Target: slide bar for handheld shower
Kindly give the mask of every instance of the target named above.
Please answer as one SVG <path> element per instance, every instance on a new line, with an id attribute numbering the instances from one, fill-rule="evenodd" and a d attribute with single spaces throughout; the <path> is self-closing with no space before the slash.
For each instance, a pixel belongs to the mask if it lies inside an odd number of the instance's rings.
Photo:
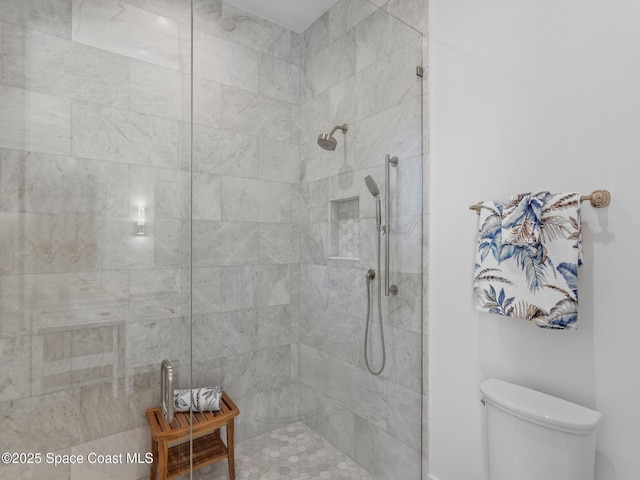
<path id="1" fill-rule="evenodd" d="M 388 154 L 386 154 L 385 161 L 385 200 L 386 204 L 385 211 L 385 288 L 385 296 L 389 296 L 390 293 L 396 295 L 398 290 L 396 285 L 389 285 L 389 267 L 390 233 L 390 197 L 389 193 L 390 173 L 390 165 L 396 167 L 398 164 L 398 157 L 394 156 L 392 157 Z"/>

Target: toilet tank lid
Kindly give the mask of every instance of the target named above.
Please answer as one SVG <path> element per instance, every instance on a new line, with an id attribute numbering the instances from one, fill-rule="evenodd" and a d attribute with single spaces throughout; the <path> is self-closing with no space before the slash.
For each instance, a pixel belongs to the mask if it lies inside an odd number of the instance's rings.
<path id="1" fill-rule="evenodd" d="M 577 434 L 588 434 L 594 431 L 602 415 L 598 412 L 577 404 L 524 387 L 493 378 L 489 378 L 480 385 L 484 400 L 499 408 L 526 420 L 554 429 Z"/>

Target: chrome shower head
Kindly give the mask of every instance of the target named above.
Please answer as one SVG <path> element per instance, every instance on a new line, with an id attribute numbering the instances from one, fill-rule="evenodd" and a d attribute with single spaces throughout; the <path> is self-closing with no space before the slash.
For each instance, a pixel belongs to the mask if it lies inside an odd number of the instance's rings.
<path id="1" fill-rule="evenodd" d="M 334 127 L 329 134 L 319 134 L 317 141 L 319 146 L 326 150 L 332 151 L 336 149 L 337 144 L 337 140 L 333 136 L 334 132 L 338 129 L 342 130 L 343 134 L 347 134 L 346 133 L 348 129 L 348 124 L 342 124 L 344 125 Z"/>
<path id="2" fill-rule="evenodd" d="M 366 185 L 373 196 L 376 197 L 380 195 L 380 191 L 374 179 L 369 175 L 364 178 Z"/>

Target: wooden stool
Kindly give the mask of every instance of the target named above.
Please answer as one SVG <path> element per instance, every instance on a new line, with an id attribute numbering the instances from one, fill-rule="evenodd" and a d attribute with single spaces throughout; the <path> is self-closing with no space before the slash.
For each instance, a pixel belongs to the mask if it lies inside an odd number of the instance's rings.
<path id="1" fill-rule="evenodd" d="M 235 480 L 234 443 L 234 417 L 239 414 L 239 409 L 223 390 L 220 405 L 220 411 L 191 412 L 176 412 L 173 422 L 169 425 L 162 414 L 161 406 L 146 410 L 146 417 L 151 431 L 153 460 L 151 467 L 150 479 L 155 480 L 158 471 L 160 480 L 168 480 L 188 472 L 190 467 L 190 453 L 189 443 L 191 430 L 193 435 L 193 470 L 227 458 L 230 480 Z M 226 447 L 220 437 L 220 429 L 226 425 Z"/>

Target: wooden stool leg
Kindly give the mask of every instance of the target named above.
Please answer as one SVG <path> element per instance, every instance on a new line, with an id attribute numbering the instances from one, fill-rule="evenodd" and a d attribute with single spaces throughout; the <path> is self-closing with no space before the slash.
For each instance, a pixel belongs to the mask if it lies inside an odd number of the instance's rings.
<path id="1" fill-rule="evenodd" d="M 228 458 L 229 476 L 230 480 L 235 480 L 235 469 L 234 446 L 234 420 L 232 417 L 226 425 L 227 443 Z"/>
<path id="2" fill-rule="evenodd" d="M 159 480 L 168 480 L 168 442 L 164 441 L 159 443 L 159 455 L 158 467 L 160 475 Z"/>
<path id="3" fill-rule="evenodd" d="M 151 465 L 150 472 L 150 480 L 156 480 L 156 477 L 158 465 L 158 442 L 152 439 L 151 446 L 151 450 L 153 457 L 153 461 Z"/>

